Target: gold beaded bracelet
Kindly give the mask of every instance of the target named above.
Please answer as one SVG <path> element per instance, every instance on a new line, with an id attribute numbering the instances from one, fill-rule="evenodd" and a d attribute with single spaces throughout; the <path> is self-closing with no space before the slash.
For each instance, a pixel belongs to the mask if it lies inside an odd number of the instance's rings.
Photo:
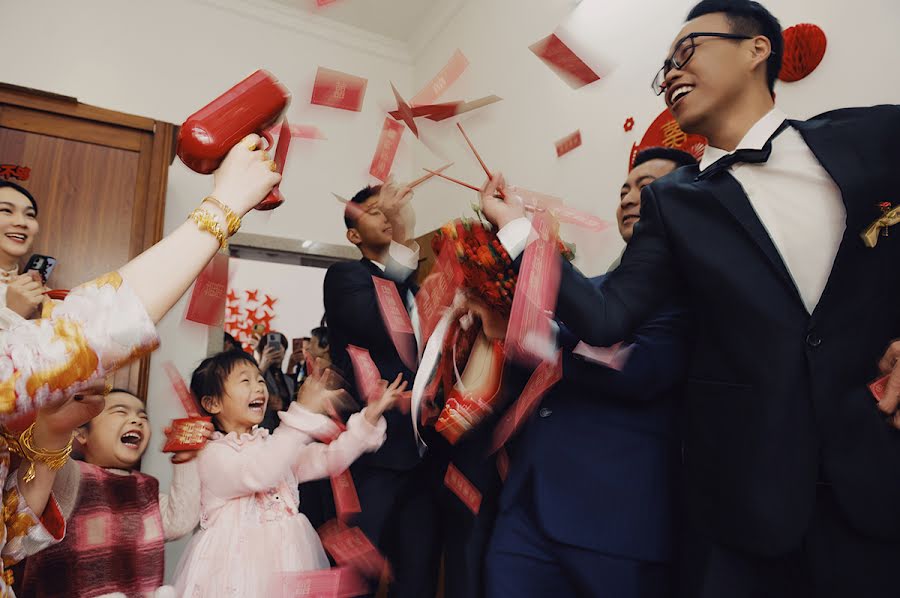
<path id="1" fill-rule="evenodd" d="M 207 196 L 202 202 L 209 202 L 221 209 L 225 215 L 228 229 L 227 236 L 231 237 L 240 229 L 242 222 L 241 218 L 237 216 L 233 210 L 222 202 L 213 196 Z"/>
<path id="2" fill-rule="evenodd" d="M 29 467 L 22 478 L 26 484 L 34 480 L 36 474 L 35 467 L 36 462 L 44 463 L 51 471 L 58 471 L 67 463 L 72 451 L 73 434 L 64 448 L 55 450 L 49 450 L 38 448 L 33 445 L 33 436 L 35 424 L 31 424 L 19 437 L 15 447 L 20 455 L 29 462 Z"/>
<path id="3" fill-rule="evenodd" d="M 208 232 L 214 236 L 219 243 L 221 251 L 227 249 L 228 243 L 226 236 L 222 231 L 216 218 L 209 212 L 201 208 L 197 208 L 190 214 L 189 219 L 194 221 L 198 228 L 202 231 Z"/>

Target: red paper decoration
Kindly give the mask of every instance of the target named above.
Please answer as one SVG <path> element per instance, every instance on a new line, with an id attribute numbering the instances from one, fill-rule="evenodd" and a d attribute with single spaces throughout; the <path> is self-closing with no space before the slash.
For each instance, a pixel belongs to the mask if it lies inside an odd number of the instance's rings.
<path id="1" fill-rule="evenodd" d="M 804 78 L 817 68 L 824 56 L 827 45 L 827 39 L 823 30 L 814 24 L 802 23 L 788 28 L 783 32 L 784 42 L 784 50 L 783 65 L 778 77 L 781 81 L 794 82 Z"/>
<path id="2" fill-rule="evenodd" d="M 623 127 L 625 132 L 629 132 L 633 129 L 635 122 L 633 118 L 632 117 L 628 117 L 625 122 Z"/>
<path id="3" fill-rule="evenodd" d="M 23 181 L 29 180 L 31 168 L 14 164 L 0 164 L 0 178 L 8 180 L 14 178 Z"/>
<path id="4" fill-rule="evenodd" d="M 707 145 L 707 141 L 705 137 L 698 135 L 684 133 L 668 109 L 664 109 L 647 130 L 639 143 L 633 145 L 629 159 L 628 168 L 631 169 L 636 156 L 641 150 L 651 147 L 668 147 L 688 152 L 699 160 L 702 156 Z"/>
<path id="5" fill-rule="evenodd" d="M 255 347 L 251 345 L 254 325 L 261 324 L 264 328 L 266 333 L 271 331 L 273 319 L 277 318 L 277 311 L 274 307 L 279 298 L 264 293 L 259 289 L 234 291 L 234 289 L 229 289 L 226 299 L 226 312 L 224 324 L 225 331 L 232 335 L 243 347 L 245 351 L 252 352 Z M 240 300 L 241 296 L 247 296 L 246 300 Z M 266 299 L 259 298 L 262 294 Z"/>

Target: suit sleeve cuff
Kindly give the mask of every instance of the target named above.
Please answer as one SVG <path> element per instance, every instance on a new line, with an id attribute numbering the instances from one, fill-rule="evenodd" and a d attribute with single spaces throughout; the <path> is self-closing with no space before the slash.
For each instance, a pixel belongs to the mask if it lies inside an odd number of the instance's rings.
<path id="1" fill-rule="evenodd" d="M 499 230 L 497 234 L 498 239 L 513 261 L 517 258 L 524 252 L 526 247 L 532 230 L 531 223 L 526 217 L 521 217 L 510 222 Z"/>

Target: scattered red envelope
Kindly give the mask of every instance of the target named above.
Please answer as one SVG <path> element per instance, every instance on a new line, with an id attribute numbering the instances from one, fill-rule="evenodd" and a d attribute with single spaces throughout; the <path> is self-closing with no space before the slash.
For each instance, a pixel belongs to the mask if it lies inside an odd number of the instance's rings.
<path id="1" fill-rule="evenodd" d="M 369 171 L 371 175 L 382 182 L 386 181 L 391 171 L 393 163 L 403 131 L 403 125 L 395 121 L 386 116 L 375 153 Z"/>
<path id="2" fill-rule="evenodd" d="M 350 567 L 366 577 L 371 578 L 380 577 L 388 568 L 387 562 L 378 550 L 358 527 L 349 528 L 345 527 L 341 528 L 332 526 L 323 533 L 320 530 L 320 536 L 323 546 L 332 556 L 339 565 Z"/>
<path id="3" fill-rule="evenodd" d="M 451 490 L 476 516 L 479 512 L 482 499 L 482 495 L 472 483 L 450 462 L 447 469 L 444 481 L 445 486 Z"/>
<path id="4" fill-rule="evenodd" d="M 469 63 L 467 59 L 458 48 L 450 58 L 448 62 L 430 82 L 424 86 L 422 90 L 410 101 L 413 106 L 420 106 L 428 104 L 433 104 L 461 75 L 467 67 Z"/>
<path id="5" fill-rule="evenodd" d="M 492 446 L 492 452 L 496 452 L 505 445 L 518 429 L 531 415 L 539 404 L 541 397 L 562 378 L 562 353 L 558 352 L 556 358 L 552 361 L 544 361 L 535 369 L 518 399 L 509 408 L 495 428 Z"/>
<path id="6" fill-rule="evenodd" d="M 576 131 L 557 141 L 555 145 L 556 147 L 557 156 L 560 157 L 570 152 L 582 144 L 581 134 L 580 130 L 576 130 Z"/>
<path id="7" fill-rule="evenodd" d="M 370 355 L 368 350 L 352 345 L 347 345 L 347 351 L 351 361 L 354 372 L 354 377 L 360 398 L 367 404 L 372 401 L 377 399 L 378 383 L 381 378 L 380 373 Z"/>
<path id="8" fill-rule="evenodd" d="M 228 255 L 223 253 L 217 253 L 198 277 L 192 292 L 185 319 L 210 326 L 222 326 L 224 322 L 228 274 Z"/>
<path id="9" fill-rule="evenodd" d="M 426 278 L 415 298 L 419 314 L 422 343 L 420 349 L 424 347 L 437 325 L 445 310 L 452 304 L 456 291 L 462 284 L 464 275 L 448 244 L 444 244 L 436 257 L 435 264 L 430 275 Z"/>
<path id="10" fill-rule="evenodd" d="M 361 112 L 367 85 L 367 79 L 322 67 L 318 67 L 310 103 L 350 111 Z"/>
<path id="11" fill-rule="evenodd" d="M 495 95 L 490 95 L 468 102 L 464 102 L 458 106 L 455 111 L 451 116 L 456 116 L 475 110 L 500 101 L 503 99 Z M 429 116 L 430 120 L 440 121 L 450 117 L 448 116 L 444 116 L 440 118 Z"/>
<path id="12" fill-rule="evenodd" d="M 886 390 L 887 383 L 890 377 L 890 374 L 886 374 L 872 382 L 868 385 L 868 387 L 875 398 L 879 401 L 882 399 Z"/>
<path id="13" fill-rule="evenodd" d="M 555 34 L 552 34 L 534 44 L 528 48 L 537 56 L 573 89 L 577 89 L 600 79 L 600 76 L 596 73 L 580 58 Z"/>
<path id="14" fill-rule="evenodd" d="M 557 219 L 561 222 L 569 223 L 596 232 L 604 230 L 610 226 L 610 223 L 598 217 L 568 206 L 561 206 L 550 210 Z"/>
<path id="15" fill-rule="evenodd" d="M 170 361 L 163 364 L 163 368 L 172 385 L 174 390 L 186 413 L 190 417 L 197 417 L 201 416 L 201 411 L 197 400 L 189 389 L 173 363 Z"/>
<path id="16" fill-rule="evenodd" d="M 404 364 L 411 370 L 416 370 L 415 337 L 409 315 L 404 304 L 399 295 L 396 285 L 389 280 L 373 275 L 372 278 L 376 293 L 376 297 L 382 318 L 396 349 Z"/>
<path id="17" fill-rule="evenodd" d="M 291 137 L 295 138 L 321 140 L 325 140 L 326 138 L 316 126 L 303 124 L 290 124 L 289 129 Z M 267 130 L 266 133 L 271 136 L 275 136 L 280 134 L 282 129 L 281 123 Z"/>
<path id="18" fill-rule="evenodd" d="M 538 237 L 528 245 L 524 253 L 512 304 L 506 337 L 506 351 L 510 358 L 525 365 L 534 366 L 551 358 L 556 348 L 550 321 L 555 310 L 560 278 L 561 266 L 553 218 L 546 212 L 537 212 L 531 223 Z"/>
<path id="19" fill-rule="evenodd" d="M 267 595 L 273 598 L 335 598 L 339 597 L 340 580 L 342 568 L 311 571 L 279 573 L 270 585 Z"/>
<path id="20" fill-rule="evenodd" d="M 349 470 L 346 470 L 339 475 L 331 477 L 331 483 L 333 494 L 335 509 L 338 517 L 342 520 L 347 520 L 350 516 L 361 512 L 361 508 L 359 499 L 354 482 Z"/>
<path id="21" fill-rule="evenodd" d="M 337 1 L 338 0 L 316 0 L 317 7 L 321 7 L 329 5 Z"/>
<path id="22" fill-rule="evenodd" d="M 200 416 L 177 419 L 173 420 L 171 424 L 171 431 L 167 436 L 167 440 L 163 448 L 163 452 L 169 452 L 190 451 L 199 450 L 205 446 L 207 439 L 203 434 L 203 422 L 208 423 L 212 421 L 212 417 L 198 417 Z"/>

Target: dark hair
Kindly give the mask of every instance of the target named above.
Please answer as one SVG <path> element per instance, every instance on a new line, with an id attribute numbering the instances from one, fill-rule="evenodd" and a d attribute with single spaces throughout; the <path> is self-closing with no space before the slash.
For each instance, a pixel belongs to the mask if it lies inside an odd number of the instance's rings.
<path id="1" fill-rule="evenodd" d="M 351 198 L 350 203 L 362 204 L 372 197 L 380 193 L 383 185 L 376 185 L 374 186 L 367 186 L 358 192 Z M 349 203 L 344 213 L 344 222 L 347 229 L 353 228 L 355 225 L 355 220 L 350 216 Z"/>
<path id="2" fill-rule="evenodd" d="M 237 348 L 243 350 L 241 343 L 236 340 L 231 334 L 226 331 L 223 334 L 223 341 L 224 351 L 228 351 L 229 345 Z"/>
<path id="3" fill-rule="evenodd" d="M 774 92 L 775 81 L 781 69 L 783 56 L 784 45 L 781 26 L 777 18 L 758 2 L 750 0 L 703 0 L 692 8 L 687 17 L 686 22 L 704 15 L 714 13 L 724 13 L 734 34 L 753 36 L 761 35 L 769 39 L 771 46 L 771 53 L 767 60 L 766 69 L 767 82 L 770 91 Z"/>
<path id="4" fill-rule="evenodd" d="M 31 193 L 26 189 L 20 185 L 16 183 L 9 181 L 4 180 L 0 180 L 0 189 L 7 187 L 11 188 L 15 190 L 26 197 L 31 203 L 36 216 L 38 212 L 38 207 L 35 199 Z"/>
<path id="5" fill-rule="evenodd" d="M 268 338 L 268 334 L 278 334 L 280 338 L 280 343 L 283 349 L 287 350 L 288 346 L 288 341 L 285 335 L 279 332 L 275 331 L 269 332 L 271 333 L 263 334 L 258 342 L 257 347 L 257 352 L 262 353 L 267 346 Z"/>
<path id="6" fill-rule="evenodd" d="M 213 417 L 213 422 L 217 430 L 221 431 L 214 415 L 206 411 L 202 404 L 203 397 L 222 397 L 225 391 L 224 386 L 226 379 L 236 366 L 242 363 L 248 363 L 258 368 L 256 360 L 250 355 L 242 351 L 233 350 L 219 353 L 205 359 L 200 364 L 194 371 L 191 377 L 190 388 L 195 397 L 201 401 L 201 408 L 206 415 Z"/>
<path id="7" fill-rule="evenodd" d="M 328 331 L 327 327 L 322 326 L 311 330 L 311 336 L 316 338 L 320 347 L 323 349 L 329 349 Z"/>
<path id="8" fill-rule="evenodd" d="M 692 165 L 696 165 L 697 161 L 695 157 L 689 153 L 681 150 L 665 147 L 651 147 L 642 150 L 636 155 L 632 169 L 636 168 L 642 164 L 652 160 L 659 159 L 673 162 L 678 167 Z"/>

